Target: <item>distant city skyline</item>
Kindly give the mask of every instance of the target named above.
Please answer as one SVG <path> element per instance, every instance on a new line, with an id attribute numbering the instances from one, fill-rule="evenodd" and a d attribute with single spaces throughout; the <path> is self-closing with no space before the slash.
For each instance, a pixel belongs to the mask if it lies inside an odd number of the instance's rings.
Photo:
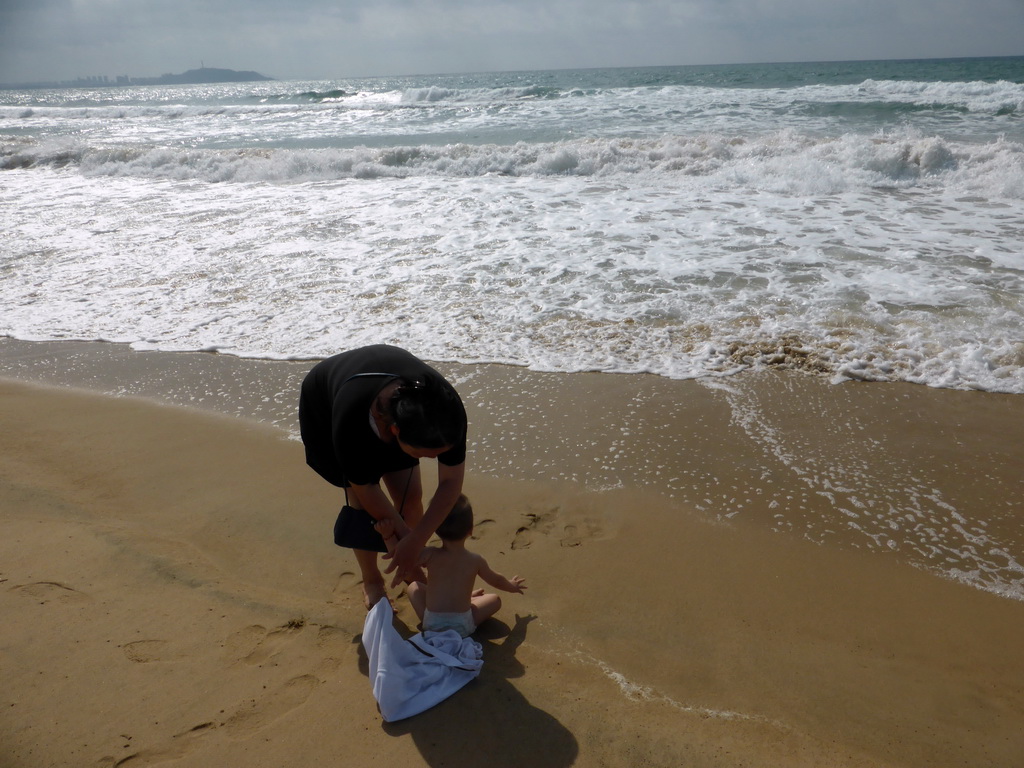
<path id="1" fill-rule="evenodd" d="M 157 84 L 268 81 L 274 79 L 252 70 L 242 71 L 223 68 L 207 67 L 201 62 L 200 67 L 176 73 L 165 73 L 158 76 L 116 75 L 112 77 L 108 75 L 85 75 L 66 80 L 52 81 L 0 82 L 1 86 L 26 87 L 44 87 L 51 86 L 74 87 L 101 87 Z"/>

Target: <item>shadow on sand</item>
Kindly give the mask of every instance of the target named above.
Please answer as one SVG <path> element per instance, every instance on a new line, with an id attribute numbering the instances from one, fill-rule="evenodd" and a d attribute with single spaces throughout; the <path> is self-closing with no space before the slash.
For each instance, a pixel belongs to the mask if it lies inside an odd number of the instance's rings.
<path id="1" fill-rule="evenodd" d="M 474 768 L 485 763 L 490 768 L 566 768 L 574 763 L 578 754 L 578 745 L 574 736 L 554 717 L 530 704 L 508 680 L 524 675 L 525 670 L 515 656 L 515 651 L 525 638 L 527 625 L 534 617 L 516 617 L 515 627 L 510 628 L 501 621 L 490 619 L 482 625 L 475 637 L 483 646 L 484 665 L 479 676 L 451 697 L 433 708 L 413 717 L 394 723 L 381 722 L 385 733 L 397 737 L 410 735 L 428 765 L 455 768 Z M 368 661 L 360 641 L 360 670 L 368 675 Z M 405 638 L 412 634 L 396 621 L 396 627 Z M 493 642 L 504 637 L 504 642 Z"/>

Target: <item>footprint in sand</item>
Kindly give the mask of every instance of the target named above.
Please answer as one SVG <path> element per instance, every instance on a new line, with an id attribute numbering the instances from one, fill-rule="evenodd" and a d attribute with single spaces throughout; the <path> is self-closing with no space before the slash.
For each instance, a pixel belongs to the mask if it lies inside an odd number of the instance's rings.
<path id="1" fill-rule="evenodd" d="M 306 701 L 320 681 L 315 675 L 308 674 L 290 679 L 277 689 L 269 692 L 262 698 L 242 706 L 224 722 L 223 726 L 229 736 L 236 739 L 245 737 L 259 730 L 298 707 Z"/>
<path id="2" fill-rule="evenodd" d="M 542 513 L 526 513 L 527 522 L 517 530 L 511 546 L 512 550 L 528 548 L 539 537 L 548 537 L 558 526 L 562 512 L 558 507 Z M 557 539 L 561 547 L 576 547 L 582 545 L 585 540 L 599 537 L 602 532 L 601 527 L 588 517 L 563 523 L 561 527 L 561 536 Z"/>
<path id="3" fill-rule="evenodd" d="M 232 660 L 243 661 L 254 652 L 267 635 L 267 629 L 260 625 L 250 625 L 234 632 L 224 640 L 225 656 Z"/>
<path id="4" fill-rule="evenodd" d="M 162 745 L 141 750 L 119 760 L 108 758 L 100 762 L 101 766 L 140 768 L 182 758 L 200 749 L 203 737 L 212 732 L 222 729 L 230 739 L 243 739 L 269 725 L 303 704 L 320 682 L 316 676 L 308 674 L 293 678 L 257 699 L 243 704 L 223 722 L 207 721 L 200 723 L 185 731 L 173 735 Z"/>
<path id="5" fill-rule="evenodd" d="M 303 630 L 305 623 L 302 619 L 296 619 L 270 631 L 260 625 L 252 625 L 237 631 L 228 637 L 225 642 L 225 651 L 228 657 L 250 665 L 261 665 L 276 655 Z"/>
<path id="6" fill-rule="evenodd" d="M 512 550 L 529 548 L 537 535 L 545 536 L 549 534 L 553 528 L 559 512 L 558 507 L 542 513 L 525 512 L 526 524 L 518 528 L 511 545 Z"/>
<path id="7" fill-rule="evenodd" d="M 318 668 L 322 673 L 332 673 L 349 660 L 352 654 L 356 652 L 352 642 L 352 635 L 336 627 L 330 626 L 320 626 L 317 632 L 316 644 L 323 657 L 321 664 Z"/>
<path id="8" fill-rule="evenodd" d="M 73 588 L 58 582 L 43 581 L 12 587 L 11 590 L 29 598 L 34 599 L 43 605 L 50 603 L 67 604 L 85 603 L 92 601 L 89 596 Z"/>
<path id="9" fill-rule="evenodd" d="M 147 663 L 173 660 L 179 657 L 169 650 L 167 641 L 155 639 L 135 641 L 120 647 L 130 661 L 137 663 Z"/>
<path id="10" fill-rule="evenodd" d="M 474 529 L 471 538 L 474 540 L 479 540 L 485 537 L 489 532 L 490 528 L 494 525 L 496 521 L 492 519 L 484 519 L 474 524 Z"/>
<path id="11" fill-rule="evenodd" d="M 580 546 L 582 542 L 577 526 L 571 524 L 564 526 L 563 532 L 563 537 L 558 541 L 562 547 L 573 547 Z"/>
<path id="12" fill-rule="evenodd" d="M 601 527 L 592 520 L 587 518 L 572 523 L 566 524 L 563 529 L 562 536 L 559 540 L 559 544 L 563 547 L 576 547 L 582 545 L 586 540 L 599 538 L 603 532 Z"/>
<path id="13" fill-rule="evenodd" d="M 362 602 L 363 598 L 360 586 L 362 582 L 357 575 L 352 572 L 346 571 L 340 574 L 333 590 L 330 602 L 337 603 L 348 603 L 354 600 Z"/>
<path id="14" fill-rule="evenodd" d="M 206 722 L 198 725 L 180 734 L 174 734 L 166 744 L 155 748 L 148 748 L 130 754 L 119 760 L 109 757 L 101 760 L 99 764 L 102 768 L 109 766 L 113 768 L 121 768 L 126 765 L 130 768 L 142 768 L 183 758 L 198 747 L 194 739 L 215 725 L 211 722 Z"/>

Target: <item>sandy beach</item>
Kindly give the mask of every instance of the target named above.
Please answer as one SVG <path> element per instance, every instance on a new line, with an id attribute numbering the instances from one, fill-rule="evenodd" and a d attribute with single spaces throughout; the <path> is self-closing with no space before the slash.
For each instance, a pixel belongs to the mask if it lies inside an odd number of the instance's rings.
<path id="1" fill-rule="evenodd" d="M 1024 402 L 1019 397 L 935 390 L 913 385 L 843 384 L 773 371 L 706 384 L 636 376 L 537 373 L 498 366 L 438 366 L 457 383 L 470 415 L 472 451 L 467 488 L 479 518 L 473 546 L 503 572 L 527 577 L 527 595 L 506 595 L 501 613 L 478 632 L 486 660 L 480 678 L 433 710 L 401 723 L 383 724 L 372 697 L 360 637 L 364 615 L 354 560 L 330 541 L 340 495 L 306 467 L 293 431 L 294 384 L 310 364 L 132 352 L 114 345 L 26 344 L 3 340 L 0 364 L 0 648 L 5 684 L 0 695 L 0 766 L 363 766 L 833 766 L 1020 766 L 1024 743 L 1024 603 L 1012 590 L 1024 552 L 1020 467 L 1024 462 Z M 397 589 L 393 595 L 401 631 L 415 632 L 415 614 Z"/>

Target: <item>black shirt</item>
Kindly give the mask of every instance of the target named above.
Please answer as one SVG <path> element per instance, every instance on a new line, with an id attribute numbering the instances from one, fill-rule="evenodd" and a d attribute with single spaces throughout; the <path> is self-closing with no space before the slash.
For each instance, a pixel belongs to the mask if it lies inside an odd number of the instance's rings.
<path id="1" fill-rule="evenodd" d="M 345 352 L 326 359 L 315 365 L 303 381 L 299 412 L 302 439 L 305 446 L 307 463 L 330 483 L 340 486 L 376 484 L 384 473 L 416 466 L 418 460 L 403 452 L 397 440 L 386 442 L 380 439 L 371 426 L 370 407 L 381 389 L 397 378 L 410 382 L 430 373 L 452 391 L 461 406 L 461 401 L 454 389 L 438 372 L 405 350 L 389 345 L 373 345 Z M 449 450 L 438 456 L 438 461 L 448 466 L 456 466 L 465 462 L 466 450 L 465 410 L 460 408 L 462 417 L 462 439 Z M 360 376 L 367 373 L 383 375 Z"/>

